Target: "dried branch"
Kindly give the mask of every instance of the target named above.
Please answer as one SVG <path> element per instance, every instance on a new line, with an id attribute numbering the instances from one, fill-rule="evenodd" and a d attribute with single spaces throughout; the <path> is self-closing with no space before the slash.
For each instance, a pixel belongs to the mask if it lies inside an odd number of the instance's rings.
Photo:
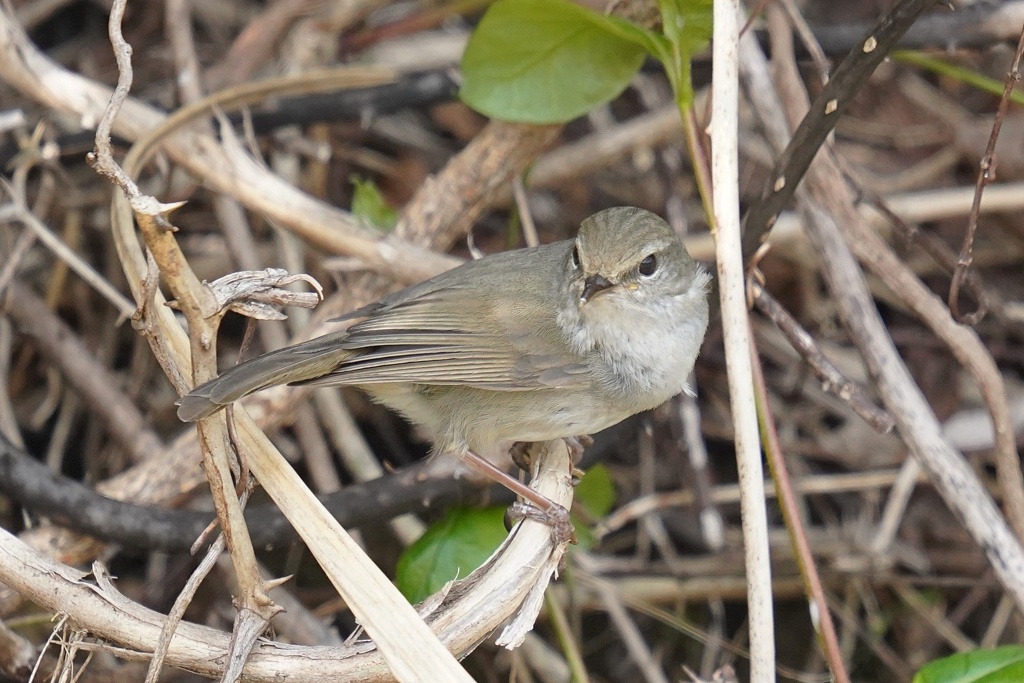
<path id="1" fill-rule="evenodd" d="M 959 300 L 960 292 L 973 261 L 973 245 L 979 217 L 982 197 L 985 187 L 995 178 L 995 149 L 997 140 L 1010 103 L 1010 97 L 1015 86 L 1020 80 L 1020 64 L 1024 54 L 1024 30 L 1020 35 L 1012 64 L 1005 80 L 1003 93 L 998 106 L 985 152 L 980 162 L 980 167 L 976 182 L 974 199 L 963 242 L 950 287 L 948 302 L 953 316 L 958 322 L 969 325 L 976 325 L 986 313 L 985 300 L 981 299 L 978 303 L 978 309 L 969 314 L 962 314 L 959 308 Z M 1017 528 L 1020 535 L 1023 528 Z"/>
<path id="2" fill-rule="evenodd" d="M 861 386 L 845 377 L 842 373 L 820 350 L 809 333 L 756 281 L 752 279 L 751 286 L 754 303 L 783 333 L 793 347 L 821 380 L 823 389 L 843 401 L 859 416 L 879 433 L 884 434 L 891 432 L 895 425 L 893 418 L 886 410 L 879 408 Z"/>
<path id="3" fill-rule="evenodd" d="M 177 206 L 160 204 L 155 198 L 143 196 L 129 175 L 112 158 L 109 133 L 113 123 L 132 85 L 131 49 L 121 36 L 121 26 L 126 0 L 115 0 L 108 23 L 108 29 L 119 71 L 118 85 L 98 126 L 96 148 L 90 158 L 96 170 L 118 184 L 131 206 L 148 248 L 189 324 L 193 381 L 199 384 L 217 375 L 216 348 L 217 328 L 223 312 L 211 290 L 198 281 L 175 242 L 168 214 Z M 197 425 L 204 465 L 221 529 L 231 556 L 240 587 L 236 605 L 238 614 L 231 646 L 226 681 L 235 681 L 241 674 L 241 664 L 268 622 L 281 609 L 266 595 L 274 583 L 264 581 L 260 575 L 242 511 L 242 503 L 236 495 L 228 444 L 227 423 L 223 413 L 199 421 Z M 160 670 L 158 661 L 146 678 L 154 675 Z M 163 352 L 163 344 L 155 342 L 156 351 Z M 169 638 L 166 634 L 160 641 L 165 644 Z M 176 622 L 172 619 L 168 628 L 173 629 Z"/>

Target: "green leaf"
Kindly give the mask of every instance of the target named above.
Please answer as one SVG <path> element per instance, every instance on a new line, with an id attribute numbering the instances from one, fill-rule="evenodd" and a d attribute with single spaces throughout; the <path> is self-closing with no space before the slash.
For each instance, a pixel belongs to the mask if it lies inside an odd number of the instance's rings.
<path id="1" fill-rule="evenodd" d="M 621 94 L 641 65 L 647 53 L 658 45 L 658 37 L 626 22 L 598 14 L 566 0 L 498 0 L 487 12 L 471 36 L 462 59 L 463 85 L 459 95 L 469 106 L 492 118 L 537 124 L 566 122 Z"/>
<path id="2" fill-rule="evenodd" d="M 1010 645 L 990 650 L 978 650 L 960 653 L 931 662 L 920 669 L 913 679 L 913 683 L 1016 683 L 1024 680 L 1024 646 Z"/>
<path id="3" fill-rule="evenodd" d="M 663 63 L 676 95 L 676 99 L 681 109 L 690 107 L 694 97 L 691 74 L 691 61 L 694 54 L 706 48 L 712 36 L 712 10 L 713 0 L 659 0 L 664 34 L 671 46 L 668 54 L 657 53 Z"/>
<path id="4" fill-rule="evenodd" d="M 464 578 L 483 563 L 503 541 L 507 534 L 503 521 L 505 509 L 501 507 L 479 508 L 457 508 L 448 512 L 443 519 L 431 525 L 427 532 L 403 553 L 396 567 L 396 585 L 410 602 L 417 603 L 430 596 L 452 579 Z"/>
<path id="5" fill-rule="evenodd" d="M 650 54 L 656 57 L 671 46 L 663 35 L 649 30 L 625 20 L 614 16 L 604 15 L 589 12 L 593 20 L 600 21 L 603 27 L 611 33 L 621 38 L 634 43 L 644 48 Z"/>
<path id="6" fill-rule="evenodd" d="M 354 188 L 351 210 L 354 215 L 380 230 L 389 231 L 394 228 L 398 220 L 398 212 L 388 205 L 379 189 L 373 181 L 368 179 L 363 179 L 353 174 L 350 178 Z"/>
<path id="7" fill-rule="evenodd" d="M 662 14 L 664 34 L 671 43 L 679 47 L 681 53 L 690 57 L 707 47 L 712 36 L 712 20 L 713 0 L 659 0 L 659 7 Z"/>
<path id="8" fill-rule="evenodd" d="M 592 518 L 598 519 L 604 517 L 611 509 L 615 501 L 615 490 L 608 469 L 602 463 L 589 468 L 576 487 L 574 493 L 574 500 L 583 507 Z"/>

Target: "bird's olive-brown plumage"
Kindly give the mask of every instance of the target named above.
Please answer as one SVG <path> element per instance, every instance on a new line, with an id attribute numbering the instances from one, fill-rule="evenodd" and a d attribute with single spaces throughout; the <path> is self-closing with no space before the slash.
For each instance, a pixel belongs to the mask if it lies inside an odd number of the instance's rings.
<path id="1" fill-rule="evenodd" d="M 254 358 L 203 384 L 182 399 L 177 414 L 185 421 L 197 420 L 254 391 L 276 384 L 352 385 L 425 427 L 434 437 L 436 451 L 493 453 L 515 441 L 538 441 L 595 432 L 660 403 L 684 389 L 708 322 L 707 274 L 690 258 L 680 240 L 662 219 L 642 209 L 623 207 L 604 210 L 584 221 L 575 240 L 487 256 L 395 293 L 346 317 L 361 319 L 347 329 Z"/>

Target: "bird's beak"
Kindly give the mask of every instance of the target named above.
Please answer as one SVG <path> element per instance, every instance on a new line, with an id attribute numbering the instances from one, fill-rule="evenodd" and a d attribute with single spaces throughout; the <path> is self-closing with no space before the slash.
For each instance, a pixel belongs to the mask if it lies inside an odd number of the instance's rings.
<path id="1" fill-rule="evenodd" d="M 586 303 L 594 297 L 613 286 L 613 283 L 608 280 L 600 274 L 596 274 L 586 278 L 584 282 L 584 288 L 580 297 L 580 304 Z"/>

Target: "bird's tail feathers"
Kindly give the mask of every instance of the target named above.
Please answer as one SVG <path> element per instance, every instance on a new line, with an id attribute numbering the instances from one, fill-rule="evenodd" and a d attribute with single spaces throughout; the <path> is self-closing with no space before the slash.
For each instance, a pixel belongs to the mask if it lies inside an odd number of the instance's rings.
<path id="1" fill-rule="evenodd" d="M 179 401 L 177 415 L 182 421 L 191 422 L 207 416 L 249 394 L 270 386 L 303 382 L 327 374 L 352 353 L 342 347 L 344 332 L 327 335 L 260 356 L 233 367 L 217 377 L 197 387 Z"/>

